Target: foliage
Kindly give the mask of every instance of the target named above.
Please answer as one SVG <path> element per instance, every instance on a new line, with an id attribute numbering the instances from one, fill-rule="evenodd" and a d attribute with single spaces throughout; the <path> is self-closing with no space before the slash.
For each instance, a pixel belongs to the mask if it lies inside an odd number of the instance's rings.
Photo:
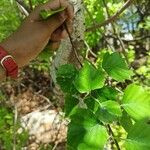
<path id="1" fill-rule="evenodd" d="M 120 57 L 119 53 L 116 52 L 116 53 L 111 54 L 111 55 L 108 53 L 106 53 L 103 59 L 103 63 L 102 65 L 106 72 L 114 79 L 118 81 L 124 81 L 126 79 L 130 79 L 131 74 L 132 76 L 132 71 L 130 70 L 128 70 L 128 68 L 125 62 L 125 60 L 124 60 Z"/>
<path id="2" fill-rule="evenodd" d="M 19 122 L 17 122 L 14 126 L 14 114 L 13 114 L 11 109 L 2 107 L 0 107 L 0 143 L 1 147 L 0 148 L 3 149 L 12 150 L 12 148 L 14 145 L 16 146 L 16 150 L 20 150 L 24 145 L 25 147 L 26 142 L 28 138 L 28 134 L 27 131 L 22 131 L 22 133 L 18 133 L 20 127 L 20 131 L 21 130 Z M 17 144 L 14 144 L 14 139 L 16 143 Z"/>
<path id="3" fill-rule="evenodd" d="M 16 8 L 16 3 L 13 1 L 5 0 L 7 1 L 1 0 L 0 3 L 1 8 L 0 9 L 0 23 L 1 21 L 0 28 L 0 41 L 1 41 L 6 37 L 9 35 L 14 31 L 15 31 L 21 22 L 21 19 L 18 9 L 16 9 L 17 7 Z"/>
<path id="4" fill-rule="evenodd" d="M 42 18 L 42 19 L 46 20 L 44 19 L 47 19 L 52 16 L 64 10 L 65 8 L 63 6 L 62 8 L 55 10 L 51 11 L 53 10 L 48 11 L 44 10 L 41 10 L 40 15 Z"/>
<path id="5" fill-rule="evenodd" d="M 87 59 L 84 59 L 83 65 L 79 70 L 71 64 L 61 66 L 57 71 L 57 82 L 60 86 L 64 94 L 65 100 L 64 110 L 66 117 L 69 117 L 71 121 L 69 125 L 67 141 L 67 146 L 68 150 L 100 150 L 108 147 L 119 150 L 117 143 L 121 149 L 132 150 L 150 150 L 150 134 L 149 136 L 150 128 L 149 120 L 150 114 L 150 96 L 149 92 L 150 78 L 150 69 L 149 34 L 150 24 L 149 9 L 150 1 L 146 0 L 140 1 L 136 0 L 134 4 L 124 11 L 117 19 L 117 20 L 99 28 L 95 28 L 95 24 L 100 24 L 115 14 L 123 5 L 125 1 L 117 0 L 104 0 L 100 1 L 96 0 L 84 0 L 84 4 L 86 7 L 85 18 L 85 24 L 86 28 L 93 27 L 94 31 L 85 33 L 85 41 L 87 44 L 87 48 L 82 53 L 84 58 L 87 54 Z M 16 30 L 24 17 L 17 9 L 16 4 L 13 0 L 1 0 L 0 5 L 4 7 L 0 9 L 1 14 L 0 19 L 1 23 L 0 28 L 0 40 L 4 39 L 14 31 Z M 19 122 L 16 127 L 13 125 L 14 115 L 11 109 L 0 107 L 0 143 L 3 149 L 12 149 L 13 145 L 14 128 L 19 129 Z M 49 72 L 49 58 L 53 55 L 47 47 L 35 61 L 30 64 L 30 67 L 41 71 Z M 21 134 L 17 134 L 17 149 L 19 150 L 25 143 L 27 137 L 27 133 L 23 133 Z M 45 2 L 48 0 L 32 0 L 33 9 L 37 5 Z M 48 15 L 46 11 L 46 18 L 52 15 L 52 11 Z M 4 100 L 4 96 L 0 92 L 0 98 Z M 28 0 L 25 1 L 28 7 L 30 6 Z"/>
<path id="6" fill-rule="evenodd" d="M 136 123 L 135 123 L 133 127 L 130 130 L 127 137 L 126 142 L 125 140 L 125 145 L 126 149 L 131 150 L 148 150 L 150 147 L 149 141 L 150 139 L 150 135 L 148 134 L 147 134 L 150 130 L 150 126 L 148 122 L 141 121 Z"/>
<path id="7" fill-rule="evenodd" d="M 150 117 L 149 111 L 150 109 L 150 97 L 149 93 L 140 86 L 133 84 L 128 85 L 124 92 L 116 91 L 113 87 L 108 87 L 103 85 L 107 85 L 108 77 L 104 75 L 104 69 L 108 72 L 114 69 L 122 70 L 126 69 L 126 73 L 131 71 L 126 67 L 124 59 L 116 52 L 111 54 L 106 53 L 103 60 L 102 65 L 103 69 L 99 72 L 99 68 L 89 62 L 85 61 L 83 67 L 78 71 L 74 72 L 73 65 L 70 70 L 70 65 L 65 65 L 61 66 L 58 70 L 59 76 L 61 75 L 63 79 L 61 83 L 61 88 L 63 89 L 66 87 L 75 88 L 79 93 L 73 93 L 72 98 L 67 96 L 66 97 L 65 108 L 66 114 L 70 117 L 71 121 L 69 125 L 68 136 L 68 149 L 77 149 L 82 150 L 86 149 L 95 150 L 103 149 L 107 143 L 109 132 L 107 134 L 107 125 L 113 125 L 114 122 L 120 122 L 120 126 L 124 127 L 124 123 L 122 126 L 121 118 L 123 117 L 123 109 L 127 112 L 131 120 L 135 121 L 130 123 L 132 124 L 136 122 L 131 131 L 140 130 L 142 123 L 145 124 L 148 117 Z M 131 147 L 137 147 L 141 141 L 137 141 L 135 142 L 128 139 L 129 136 L 130 139 L 130 131 L 129 131 L 127 139 L 128 140 L 124 139 L 125 145 L 127 148 L 127 150 Z M 121 81 L 123 81 L 130 78 L 132 74 L 128 73 L 123 77 L 124 73 L 113 74 L 114 79 Z M 68 70 L 70 77 L 76 73 L 76 77 L 68 78 Z M 150 144 L 147 139 L 144 141 L 146 146 Z M 149 132 L 144 132 L 145 136 L 149 136 Z M 118 98 L 120 93 L 122 95 L 120 100 Z M 65 91 L 68 96 L 70 91 Z M 142 120 L 145 120 L 141 123 L 138 123 Z M 104 64 L 109 61 L 108 65 Z M 72 86 L 71 82 L 76 86 Z M 86 93 L 83 97 L 82 93 Z M 136 124 L 141 124 L 137 127 Z M 109 60 L 114 61 L 110 63 Z M 98 66 L 102 66 L 99 63 Z M 141 147 L 139 150 L 143 150 Z M 111 72 L 109 75 L 112 76 Z M 81 100 L 83 102 L 80 104 Z M 118 63 L 119 67 L 117 68 Z M 116 65 L 113 63 L 117 63 Z M 112 60 L 118 60 L 116 61 Z"/>

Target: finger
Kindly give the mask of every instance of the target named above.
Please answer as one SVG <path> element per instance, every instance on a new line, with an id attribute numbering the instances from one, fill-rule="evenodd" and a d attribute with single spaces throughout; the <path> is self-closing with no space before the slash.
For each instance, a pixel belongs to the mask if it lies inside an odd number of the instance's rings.
<path id="1" fill-rule="evenodd" d="M 48 9 L 55 9 L 53 10 L 60 8 L 61 7 L 65 7 L 67 10 L 69 14 L 69 16 L 71 19 L 74 14 L 73 11 L 73 6 L 66 0 L 52 0 L 54 1 L 50 1 L 46 3 L 45 3 L 43 7 L 46 7 Z"/>
<path id="2" fill-rule="evenodd" d="M 68 37 L 68 34 L 66 30 L 64 25 L 63 25 L 57 29 L 52 33 L 51 38 L 52 41 L 58 41 L 67 37 Z M 65 21 L 67 28 L 67 29 L 69 32 L 70 34 L 73 30 L 73 24 L 71 20 L 66 21 L 68 22 Z"/>
<path id="3" fill-rule="evenodd" d="M 54 1 L 49 1 L 41 6 L 37 9 L 39 12 L 44 9 L 45 10 L 54 10 L 58 9 L 62 7 L 63 7 L 67 8 L 65 10 L 67 15 L 69 19 L 73 19 L 74 14 L 73 11 L 73 6 L 70 4 L 65 0 L 52 0 Z"/>
<path id="4" fill-rule="evenodd" d="M 63 1 L 65 0 L 60 0 L 61 6 L 61 7 L 66 7 L 66 14 L 68 15 L 68 19 L 73 19 L 74 15 L 74 10 L 73 6 L 69 3 L 67 1 L 67 3 Z M 67 6 L 65 6 L 65 5 L 66 5 Z"/>
<path id="5" fill-rule="evenodd" d="M 63 31 L 59 31 L 59 34 L 58 31 L 52 34 L 50 39 L 52 40 L 50 41 L 59 41 L 66 38 L 67 36 L 68 38 L 68 34 L 65 29 Z"/>
<path id="6" fill-rule="evenodd" d="M 73 21 L 70 19 L 66 19 L 65 23 L 67 27 L 67 30 L 70 32 L 68 33 L 72 33 L 73 29 Z"/>
<path id="7" fill-rule="evenodd" d="M 46 26 L 47 25 L 51 32 L 52 33 L 64 23 L 67 17 L 65 13 L 66 12 L 63 12 L 56 14 L 50 17 L 50 19 L 46 20 L 45 21 Z"/>
<path id="8" fill-rule="evenodd" d="M 52 0 L 54 1 L 49 1 L 44 4 L 36 6 L 34 10 L 30 15 L 31 18 L 32 16 L 32 19 L 37 19 L 35 20 L 41 19 L 39 13 L 40 15 L 41 10 L 48 10 L 46 11 L 50 10 L 54 10 L 60 8 L 59 0 Z"/>
<path id="9" fill-rule="evenodd" d="M 50 39 L 52 40 L 50 41 L 59 41 L 63 38 L 61 36 L 63 29 L 64 28 L 60 27 L 54 31 L 51 35 Z"/>
<path id="10" fill-rule="evenodd" d="M 55 51 L 59 48 L 60 44 L 61 41 L 54 42 L 50 41 L 47 46 L 51 51 Z"/>

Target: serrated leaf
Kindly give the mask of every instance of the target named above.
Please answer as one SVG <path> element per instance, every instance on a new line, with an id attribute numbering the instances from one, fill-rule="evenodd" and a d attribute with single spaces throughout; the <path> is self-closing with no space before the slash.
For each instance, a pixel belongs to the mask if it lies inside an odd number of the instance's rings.
<path id="1" fill-rule="evenodd" d="M 110 101 L 106 101 L 102 103 L 101 102 L 101 106 L 100 109 L 96 112 L 96 116 L 102 121 L 107 123 L 115 121 L 119 120 L 117 119 L 122 116 L 122 111 L 120 106 L 117 102 L 109 100 Z"/>
<path id="2" fill-rule="evenodd" d="M 103 71 L 94 67 L 93 65 L 86 61 L 84 64 L 83 68 L 80 69 L 79 73 L 76 78 L 74 84 L 77 89 L 80 93 L 84 93 L 89 92 L 96 89 L 102 88 L 104 85 L 105 79 L 105 75 Z"/>
<path id="3" fill-rule="evenodd" d="M 77 106 L 79 102 L 79 100 L 71 95 L 69 94 L 68 93 L 65 97 L 65 106 L 64 111 L 66 116 L 67 116 L 71 115 L 74 108 L 77 107 Z"/>
<path id="4" fill-rule="evenodd" d="M 49 59 L 51 55 L 52 57 L 52 53 L 49 48 L 46 47 L 39 55 L 37 58 L 38 58 L 38 60 L 42 61 L 40 62 L 44 61 L 49 62 Z"/>
<path id="5" fill-rule="evenodd" d="M 125 61 L 118 52 L 116 52 L 111 54 L 107 53 L 105 54 L 103 60 L 102 66 L 108 74 L 110 76 L 114 79 L 118 81 L 123 81 L 127 79 L 130 79 L 133 74 L 134 73 L 130 70 L 128 68 L 125 62 Z"/>
<path id="6" fill-rule="evenodd" d="M 78 109 L 78 110 L 75 115 L 74 115 L 70 118 L 72 119 L 70 125 L 69 123 L 68 136 L 67 143 L 69 146 L 68 150 L 86 150 L 84 149 L 91 150 L 103 150 L 108 138 L 107 132 L 104 126 L 100 125 L 93 113 L 88 110 L 84 109 Z"/>
<path id="7" fill-rule="evenodd" d="M 84 100 L 85 105 L 86 103 L 88 110 L 89 108 L 92 112 L 96 112 L 99 106 L 99 103 L 96 101 L 95 100 L 93 97 L 90 96 L 85 99 Z"/>
<path id="8" fill-rule="evenodd" d="M 135 123 L 135 124 L 130 130 L 127 137 L 125 144 L 126 150 L 150 150 L 150 124 L 147 123 L 143 121 L 142 121 Z"/>
<path id="9" fill-rule="evenodd" d="M 65 64 L 67 65 L 63 65 L 58 68 L 56 75 L 57 76 L 56 78 L 57 82 L 60 86 L 63 92 L 66 92 L 71 93 L 76 91 L 75 86 L 74 88 L 73 82 L 77 73 L 77 70 L 76 69 L 73 65 L 69 64 Z"/>
<path id="10" fill-rule="evenodd" d="M 92 93 L 93 97 L 94 97 L 100 101 L 101 102 L 103 102 L 109 100 L 116 100 L 118 93 L 119 92 L 115 89 L 111 87 L 107 86 L 106 86 L 102 88 L 97 90 L 92 91 Z"/>
<path id="11" fill-rule="evenodd" d="M 128 86 L 125 90 L 122 102 L 122 105 L 123 107 L 126 111 L 133 119 L 138 120 L 144 119 L 148 117 L 150 117 L 150 94 L 146 91 L 143 89 L 143 87 L 135 85 L 136 84 L 132 84 Z"/>
<path id="12" fill-rule="evenodd" d="M 131 116 L 130 118 L 126 111 L 123 111 L 123 114 L 121 120 L 120 118 L 120 122 L 123 128 L 128 132 L 131 128 L 133 125 L 131 118 Z"/>
<path id="13" fill-rule="evenodd" d="M 66 7 L 61 7 L 63 8 L 60 8 L 56 10 L 41 10 L 40 14 L 41 18 L 45 20 L 54 15 L 66 9 L 64 8 Z"/>

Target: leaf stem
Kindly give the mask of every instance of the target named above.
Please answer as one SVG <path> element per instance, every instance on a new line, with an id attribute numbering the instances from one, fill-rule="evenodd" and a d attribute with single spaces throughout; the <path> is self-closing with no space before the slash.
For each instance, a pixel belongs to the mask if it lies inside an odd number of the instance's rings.
<path id="1" fill-rule="evenodd" d="M 83 67 L 82 63 L 78 55 L 77 51 L 75 47 L 70 33 L 67 26 L 66 22 L 64 22 L 64 26 L 67 33 L 69 37 L 70 42 L 72 46 L 72 48 L 79 63 L 81 67 Z"/>
<path id="2" fill-rule="evenodd" d="M 120 145 L 119 147 L 118 141 L 117 141 L 113 132 L 110 125 L 109 124 L 107 125 L 109 132 L 113 138 L 115 144 L 117 148 L 117 150 L 121 150 Z"/>
<path id="3" fill-rule="evenodd" d="M 29 0 L 30 9 L 32 12 L 33 8 L 33 5 L 31 0 Z"/>

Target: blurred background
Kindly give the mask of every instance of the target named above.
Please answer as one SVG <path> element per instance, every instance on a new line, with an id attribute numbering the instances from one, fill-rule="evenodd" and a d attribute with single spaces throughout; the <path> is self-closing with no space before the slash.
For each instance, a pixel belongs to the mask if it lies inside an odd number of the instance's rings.
<path id="1" fill-rule="evenodd" d="M 118 12 L 127 0 L 84 0 L 85 24 L 86 29 L 84 42 L 85 44 L 85 48 L 82 53 L 83 58 L 87 56 L 93 62 L 97 57 L 102 58 L 104 53 L 107 51 L 118 51 L 123 53 L 129 66 L 134 69 L 135 76 L 134 77 L 134 82 L 139 83 L 144 86 L 150 86 L 150 0 L 134 0 L 133 4 L 127 8 L 113 21 L 107 24 L 106 20 Z M 24 116 L 27 114 L 37 110 L 47 109 L 47 107 L 55 111 L 54 113 L 62 110 L 64 105 L 61 93 L 57 89 L 53 90 L 53 83 L 50 76 L 50 65 L 55 53 L 49 50 L 51 49 L 47 49 L 39 55 L 37 59 L 32 61 L 29 65 L 20 70 L 19 77 L 16 81 L 9 80 L 0 83 L 0 149 L 8 150 L 12 150 L 15 143 L 16 145 L 16 149 L 19 150 L 23 147 L 27 147 L 32 150 L 37 149 L 52 149 L 56 144 L 60 144 L 60 149 L 64 149 L 63 147 L 66 140 L 66 129 L 67 123 L 61 123 L 64 132 L 60 133 L 60 138 L 55 138 L 49 137 L 49 142 L 45 142 L 46 144 L 36 140 L 34 136 L 30 137 L 27 131 L 22 130 L 18 132 L 20 128 L 20 121 L 14 117 L 17 116 Z M 19 4 L 25 4 L 28 9 L 33 8 L 37 5 L 45 2 L 45 0 L 17 0 L 0 0 L 0 41 L 2 41 L 14 32 L 19 26 L 28 13 L 25 10 L 21 9 Z M 18 105 L 16 113 L 16 102 Z M 49 134 L 54 135 L 51 131 Z M 124 89 L 124 85 L 119 85 L 123 87 Z M 59 150 L 59 147 L 55 148 Z"/>

